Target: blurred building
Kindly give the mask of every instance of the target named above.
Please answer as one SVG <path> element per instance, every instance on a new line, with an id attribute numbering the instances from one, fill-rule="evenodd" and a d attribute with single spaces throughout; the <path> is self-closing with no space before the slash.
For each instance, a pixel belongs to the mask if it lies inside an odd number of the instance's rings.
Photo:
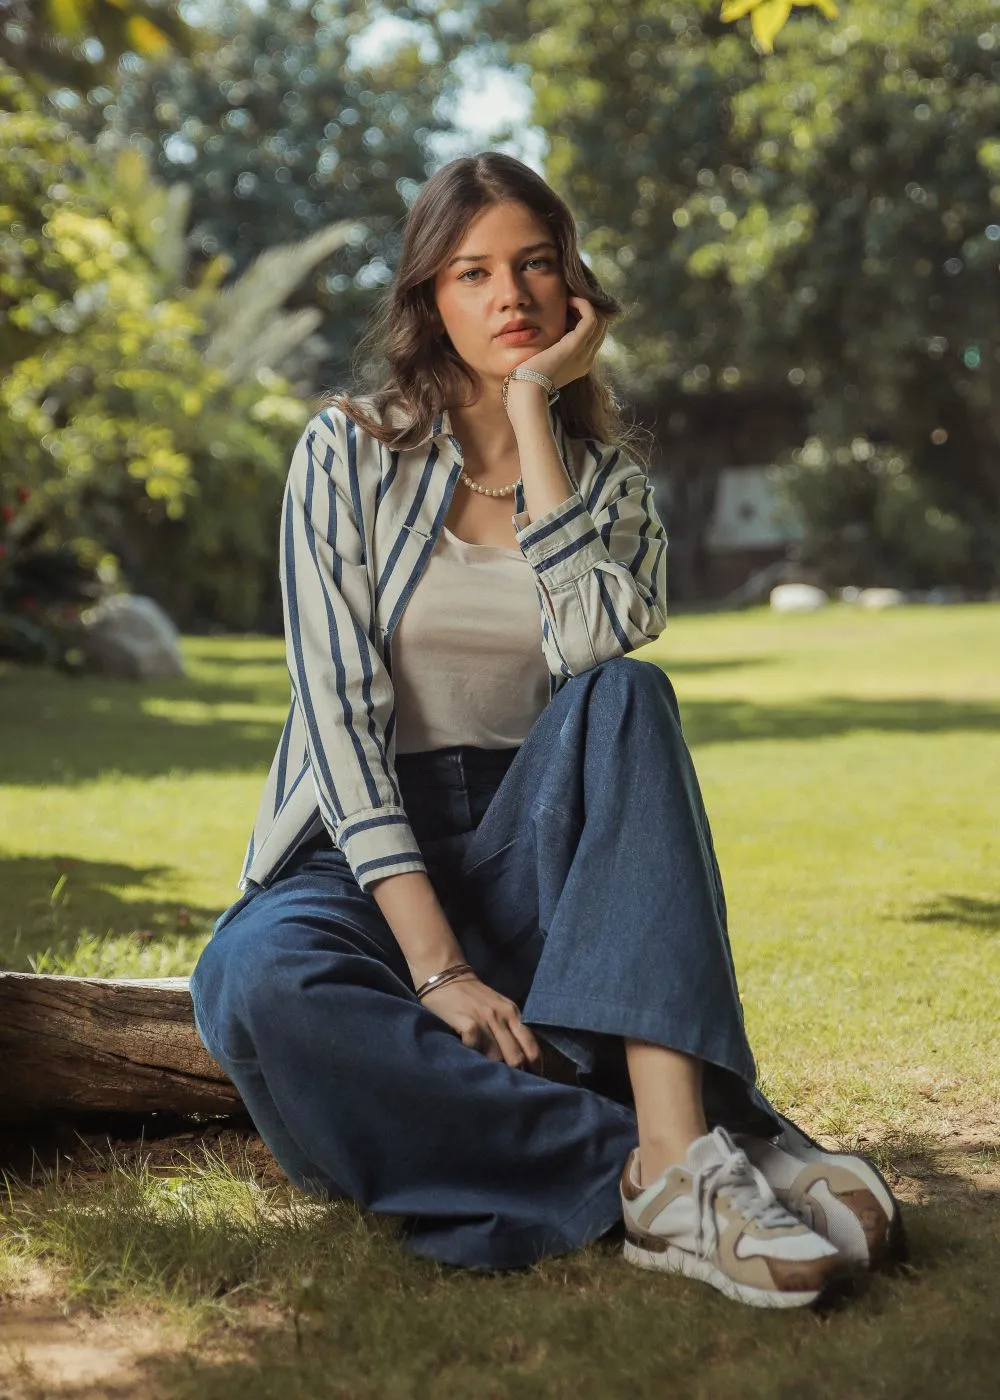
<path id="1" fill-rule="evenodd" d="M 718 600 L 739 588 L 756 572 L 787 557 L 804 533 L 801 522 L 784 500 L 769 466 L 806 436 L 800 403 L 735 395 L 688 397 L 665 408 L 644 406 L 639 419 L 653 430 L 659 444 L 649 466 L 656 504 L 670 541 L 669 570 L 671 600 L 687 603 Z"/>

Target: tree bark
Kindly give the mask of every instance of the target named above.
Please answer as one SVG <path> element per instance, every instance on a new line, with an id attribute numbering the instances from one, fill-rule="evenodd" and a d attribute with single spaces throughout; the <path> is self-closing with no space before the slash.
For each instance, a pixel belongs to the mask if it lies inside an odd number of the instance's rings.
<path id="1" fill-rule="evenodd" d="M 236 1089 L 203 1047 L 194 1025 L 192 1004 L 187 977 L 156 979 L 111 979 L 0 972 L 0 1120 L 11 1122 L 57 1110 L 174 1111 L 181 1113 L 231 1114 L 243 1108 Z"/>

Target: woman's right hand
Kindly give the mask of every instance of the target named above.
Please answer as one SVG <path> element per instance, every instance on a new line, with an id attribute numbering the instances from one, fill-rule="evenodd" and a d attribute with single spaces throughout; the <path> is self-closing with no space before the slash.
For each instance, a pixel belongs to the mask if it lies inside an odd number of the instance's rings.
<path id="1" fill-rule="evenodd" d="M 489 1059 L 539 1074 L 542 1067 L 541 1048 L 536 1038 L 521 1019 L 520 1011 L 516 1003 L 495 991 L 471 973 L 425 994 L 421 1003 L 439 1016 L 460 1035 L 463 1044 L 480 1051 Z"/>

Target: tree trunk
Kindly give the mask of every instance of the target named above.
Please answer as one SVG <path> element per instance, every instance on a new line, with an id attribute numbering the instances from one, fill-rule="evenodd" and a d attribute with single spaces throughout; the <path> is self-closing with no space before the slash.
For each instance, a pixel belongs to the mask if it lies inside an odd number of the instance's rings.
<path id="1" fill-rule="evenodd" d="M 142 979 L 110 979 L 0 972 L 0 1121 L 17 1121 L 55 1110 L 169 1111 L 226 1115 L 243 1109 L 236 1089 L 204 1048 L 195 1029 L 188 978 Z"/>

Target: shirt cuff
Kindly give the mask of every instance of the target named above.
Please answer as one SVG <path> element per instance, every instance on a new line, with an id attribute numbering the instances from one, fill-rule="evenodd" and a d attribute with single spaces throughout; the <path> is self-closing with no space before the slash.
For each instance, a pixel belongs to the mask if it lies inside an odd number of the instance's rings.
<path id="1" fill-rule="evenodd" d="M 365 810 L 343 819 L 338 826 L 336 840 L 362 889 L 368 890 L 373 883 L 388 876 L 411 871 L 426 872 L 426 864 L 414 838 L 407 815 L 402 807 L 388 805 L 380 808 Z"/>
<path id="2" fill-rule="evenodd" d="M 564 501 L 530 523 L 527 511 L 516 513 L 512 518 L 516 538 L 523 554 L 538 576 L 551 588 L 570 583 L 592 570 L 597 563 L 610 561 L 610 556 L 578 489 Z"/>

